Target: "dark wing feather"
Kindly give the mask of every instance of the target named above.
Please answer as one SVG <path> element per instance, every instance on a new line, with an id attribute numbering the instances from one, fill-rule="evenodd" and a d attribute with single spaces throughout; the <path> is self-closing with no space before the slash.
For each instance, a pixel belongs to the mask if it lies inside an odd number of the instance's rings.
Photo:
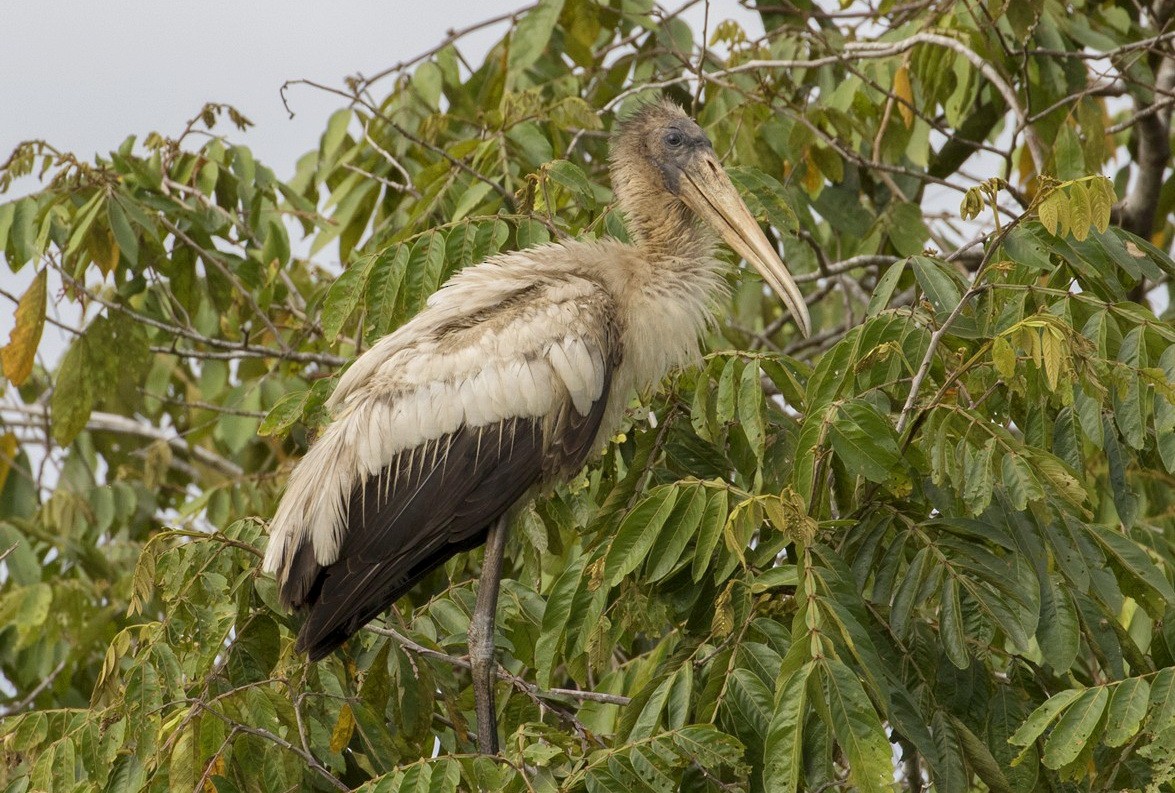
<path id="1" fill-rule="evenodd" d="M 310 611 L 295 647 L 316 661 L 328 654 L 454 554 L 483 544 L 489 526 L 539 482 L 581 467 L 597 435 L 607 399 L 616 354 L 614 345 L 607 363 L 602 394 L 583 417 L 567 401 L 555 416 L 507 419 L 500 424 L 474 429 L 464 427 L 438 440 L 435 448 L 416 449 L 408 466 L 396 459 L 380 476 L 372 477 L 353 493 L 339 561 L 307 576 L 315 565 L 312 553 L 299 550 L 291 571 L 303 574 L 299 580 L 312 580 L 304 600 Z"/>

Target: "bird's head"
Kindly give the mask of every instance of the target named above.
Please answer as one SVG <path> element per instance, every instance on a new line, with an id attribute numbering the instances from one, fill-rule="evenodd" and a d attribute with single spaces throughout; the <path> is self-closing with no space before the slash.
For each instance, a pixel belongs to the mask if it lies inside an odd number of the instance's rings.
<path id="1" fill-rule="evenodd" d="M 674 218 L 700 219 L 720 235 L 731 248 L 757 269 L 787 306 L 805 337 L 810 333 L 810 320 L 803 297 L 782 261 L 743 201 L 719 162 L 707 135 L 679 106 L 667 99 L 646 104 L 622 122 L 613 138 L 611 157 L 612 183 L 620 204 L 631 215 L 643 215 L 639 222 L 638 236 L 649 237 L 652 223 L 671 223 Z"/>

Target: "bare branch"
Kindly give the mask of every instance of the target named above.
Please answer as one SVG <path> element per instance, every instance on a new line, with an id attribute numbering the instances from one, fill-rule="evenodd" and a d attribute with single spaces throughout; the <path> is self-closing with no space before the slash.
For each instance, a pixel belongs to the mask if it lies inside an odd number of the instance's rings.
<path id="1" fill-rule="evenodd" d="M 98 411 L 92 411 L 85 427 L 92 431 L 101 431 L 127 434 L 165 442 L 176 451 L 214 469 L 231 479 L 243 476 L 243 469 L 235 463 L 222 457 L 207 448 L 190 444 L 179 434 L 120 415 Z M 0 405 L 0 413 L 15 413 L 43 423 L 29 425 L 41 427 L 49 417 L 48 409 L 40 405 Z"/>
<path id="2" fill-rule="evenodd" d="M 1121 225 L 1129 231 L 1147 239 L 1153 230 L 1159 197 L 1164 175 L 1171 156 L 1170 135 L 1171 99 L 1160 99 L 1147 106 L 1138 108 L 1135 116 L 1138 145 L 1132 190 L 1121 205 Z M 1162 59 L 1157 71 L 1155 87 L 1150 96 L 1161 95 L 1175 88 L 1175 59 L 1169 56 Z"/>

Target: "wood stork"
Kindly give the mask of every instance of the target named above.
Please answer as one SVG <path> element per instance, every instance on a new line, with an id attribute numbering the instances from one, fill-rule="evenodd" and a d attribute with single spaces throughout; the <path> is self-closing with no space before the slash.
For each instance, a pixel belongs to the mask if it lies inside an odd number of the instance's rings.
<path id="1" fill-rule="evenodd" d="M 498 751 L 493 699 L 493 624 L 507 513 L 534 493 L 575 473 L 615 430 L 633 391 L 656 384 L 669 370 L 697 358 L 700 338 L 726 291 L 722 265 L 714 256 L 715 232 L 764 276 L 807 336 L 811 325 L 802 295 L 720 165 L 705 132 L 674 103 L 660 101 L 646 105 L 621 124 L 612 144 L 611 178 L 618 205 L 626 214 L 633 246 L 609 239 L 556 243 L 493 257 L 456 275 L 428 301 L 428 308 L 360 356 L 341 378 L 328 404 L 334 418 L 292 473 L 272 523 L 263 569 L 276 575 L 284 607 L 308 611 L 295 646 L 315 661 L 327 655 L 449 557 L 489 541 L 469 637 L 481 749 Z"/>

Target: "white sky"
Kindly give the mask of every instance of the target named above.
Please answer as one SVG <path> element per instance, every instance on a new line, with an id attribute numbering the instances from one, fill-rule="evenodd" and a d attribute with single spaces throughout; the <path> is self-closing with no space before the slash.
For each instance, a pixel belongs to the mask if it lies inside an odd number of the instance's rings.
<path id="1" fill-rule="evenodd" d="M 129 133 L 142 137 L 151 130 L 175 135 L 207 100 L 232 104 L 257 124 L 245 136 L 232 131 L 233 142 L 244 142 L 282 178 L 290 177 L 297 157 L 315 147 L 329 114 L 343 104 L 340 98 L 303 86 L 289 91 L 292 121 L 282 104 L 278 89 L 287 80 L 305 78 L 329 85 L 341 85 L 345 76 L 357 73 L 371 74 L 417 54 L 439 42 L 449 31 L 529 5 L 523 0 L 480 0 L 476 3 L 447 0 L 341 0 L 329 3 L 306 0 L 202 0 L 198 2 L 123 0 L 88 2 L 81 0 L 0 0 L 0 160 L 20 141 L 38 137 L 88 159 L 117 147 Z M 732 0 L 711 0 L 711 25 L 731 16 L 761 32 L 756 17 Z M 476 62 L 505 31 L 504 24 L 467 38 L 463 50 Z M 704 11 L 701 3 L 685 16 L 700 30 Z"/>
<path id="2" fill-rule="evenodd" d="M 475 4 L 430 0 L 345 0 L 333 3 L 304 0 L 204 0 L 197 2 L 130 0 L 85 1 L 75 0 L 0 1 L 0 152 L 4 158 L 21 139 L 40 138 L 87 158 L 116 148 L 128 134 L 177 133 L 207 100 L 233 104 L 258 125 L 243 136 L 233 131 L 232 140 L 245 143 L 282 178 L 290 176 L 297 157 L 315 147 L 329 113 L 341 105 L 341 99 L 306 87 L 291 90 L 292 121 L 282 106 L 279 89 L 286 80 L 304 78 L 339 86 L 345 76 L 358 72 L 372 73 L 418 53 L 444 38 L 447 30 L 524 6 L 522 0 L 479 0 L 475 16 L 464 10 Z M 481 52 L 503 33 L 502 26 L 475 41 Z"/>

